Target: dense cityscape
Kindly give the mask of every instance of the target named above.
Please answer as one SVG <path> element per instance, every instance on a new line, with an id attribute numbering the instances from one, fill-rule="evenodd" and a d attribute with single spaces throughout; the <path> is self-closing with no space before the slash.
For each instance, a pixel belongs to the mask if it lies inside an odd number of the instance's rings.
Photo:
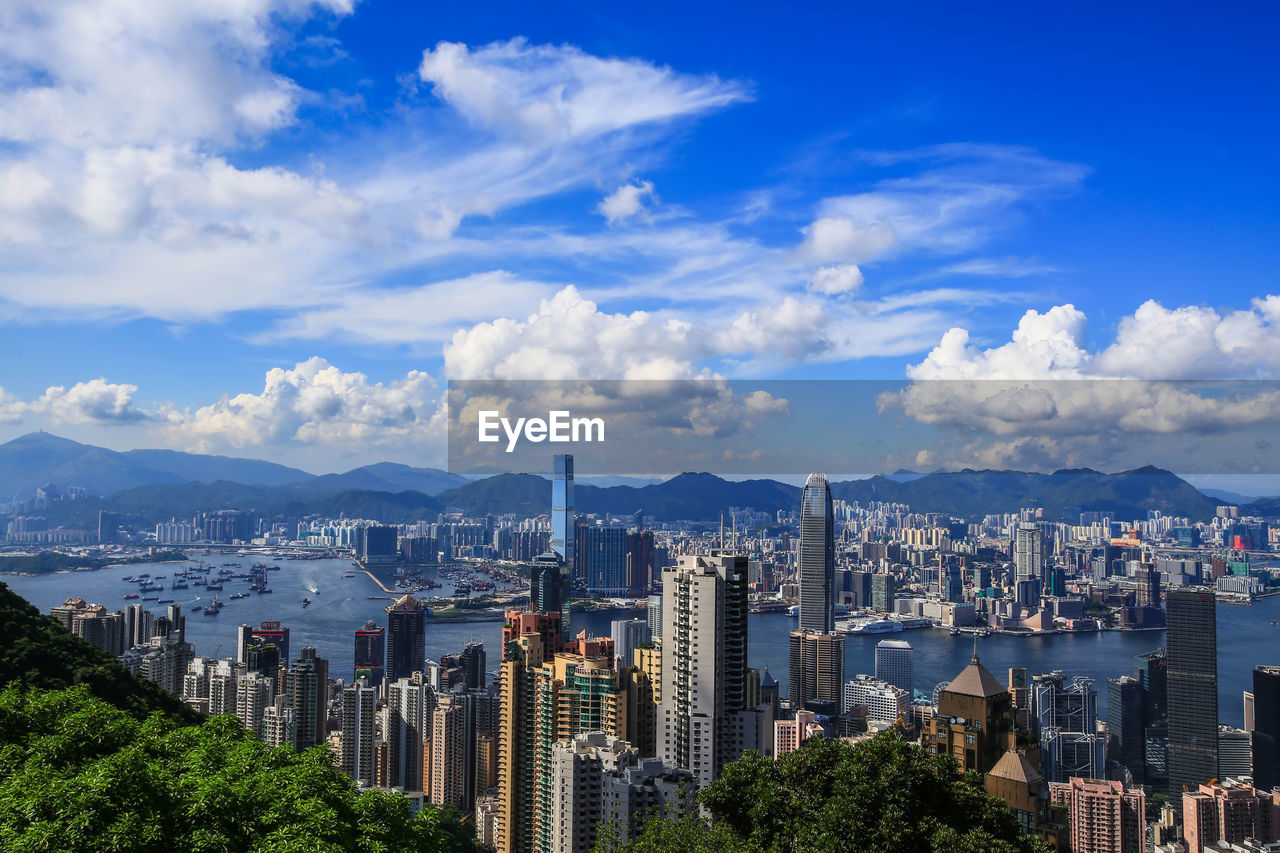
<path id="1" fill-rule="evenodd" d="M 698 523 L 653 518 L 640 508 L 626 518 L 575 513 L 573 455 L 555 455 L 545 511 L 528 518 L 448 512 L 407 525 L 342 518 L 269 523 L 247 510 L 217 510 L 127 533 L 109 510 L 68 556 L 181 553 L 122 576 L 124 607 L 72 595 L 48 613 L 64 627 L 205 715 L 232 715 L 272 747 L 329 749 L 333 763 L 362 789 L 383 789 L 467 815 L 479 843 L 505 853 L 574 853 L 634 839 L 651 815 L 696 817 L 698 793 L 751 751 L 778 761 L 817 737 L 855 744 L 889 731 L 980 776 L 987 792 L 1005 803 L 1025 833 L 1067 851 L 1264 851 L 1280 845 L 1280 675 L 1274 638 L 1258 638 L 1251 682 L 1241 696 L 1243 726 L 1226 725 L 1219 707 L 1217 628 L 1219 602 L 1242 609 L 1280 592 L 1276 528 L 1225 503 L 1208 519 L 1172 518 L 1154 510 L 1138 520 L 1073 509 L 1053 519 L 1041 507 L 971 520 L 896 504 L 834 501 L 826 476 L 811 474 L 792 512 L 725 507 L 722 521 Z M 278 600 L 280 618 L 236 627 L 234 655 L 197 655 L 186 623 L 235 612 L 236 599 L 269 595 L 273 579 L 325 557 L 349 560 L 344 578 L 364 575 L 382 590 L 384 618 L 350 625 L 352 670 L 330 669 L 330 649 L 291 645 L 289 614 L 336 605 L 316 588 L 299 602 Z M 1041 672 L 1035 655 L 997 674 L 982 664 L 988 638 L 1108 632 L 1149 632 L 1152 647 L 1103 683 L 1064 668 Z M 973 643 L 971 661 L 939 684 L 920 683 L 912 631 L 943 632 Z M 786 673 L 751 665 L 747 639 L 751 616 L 775 611 L 790 617 Z M 449 621 L 502 619 L 500 648 L 469 641 L 437 660 L 426 657 L 427 635 Z M 50 543 L 35 514 L 59 489 L 51 484 L 9 523 L 11 550 Z M 848 638 L 877 634 L 873 672 L 852 672 L 844 660 Z M 608 635 L 595 636 L 576 626 L 587 613 L 610 618 Z"/>

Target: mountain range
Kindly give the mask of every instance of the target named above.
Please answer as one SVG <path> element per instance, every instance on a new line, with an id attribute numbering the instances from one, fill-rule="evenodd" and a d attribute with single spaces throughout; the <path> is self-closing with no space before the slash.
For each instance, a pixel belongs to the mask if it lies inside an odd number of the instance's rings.
<path id="1" fill-rule="evenodd" d="M 42 433 L 32 433 L 0 445 L 0 495 L 31 495 L 40 484 L 81 485 L 95 493 L 90 499 L 59 503 L 41 511 L 51 522 L 71 525 L 90 524 L 99 508 L 117 511 L 125 522 L 143 526 L 173 517 L 190 517 L 195 511 L 228 508 L 252 509 L 270 518 L 293 519 L 309 515 L 375 518 L 394 523 L 429 518 L 452 507 L 469 515 L 514 513 L 529 516 L 549 511 L 550 483 L 536 474 L 499 474 L 481 479 L 467 478 L 434 469 L 383 462 L 335 474 L 316 475 L 264 461 L 161 450 L 113 451 Z M 934 511 L 972 518 L 1036 505 L 1053 521 L 1077 511 L 1101 511 L 1121 520 L 1145 517 L 1147 510 L 1207 520 L 1224 501 L 1201 492 L 1171 472 L 1148 467 L 1111 474 L 1085 469 L 1068 469 L 1048 474 L 1008 471 L 907 472 L 832 483 L 833 498 L 849 501 L 902 503 L 919 512 Z M 715 521 L 732 506 L 770 513 L 798 510 L 800 487 L 768 479 L 729 481 L 707 473 L 684 473 L 660 483 L 641 485 L 592 485 L 579 479 L 575 491 L 575 507 L 581 513 L 626 515 L 641 509 L 660 520 Z M 1280 508 L 1273 499 L 1244 504 L 1242 511 L 1274 515 Z"/>

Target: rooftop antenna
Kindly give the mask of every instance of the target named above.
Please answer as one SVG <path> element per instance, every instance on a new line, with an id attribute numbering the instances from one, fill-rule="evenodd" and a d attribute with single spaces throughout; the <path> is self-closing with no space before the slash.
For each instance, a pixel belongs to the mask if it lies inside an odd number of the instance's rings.
<path id="1" fill-rule="evenodd" d="M 720 518 L 720 522 L 719 545 L 722 550 L 725 546 L 724 527 L 724 516 L 722 511 Z"/>

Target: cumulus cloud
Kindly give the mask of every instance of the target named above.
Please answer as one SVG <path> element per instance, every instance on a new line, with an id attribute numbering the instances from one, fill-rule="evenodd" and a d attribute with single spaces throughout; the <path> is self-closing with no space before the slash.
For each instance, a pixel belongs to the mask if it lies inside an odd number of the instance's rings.
<path id="1" fill-rule="evenodd" d="M 1256 463 L 1255 434 L 1280 418 L 1280 351 L 1275 342 L 1279 300 L 1271 296 L 1253 300 L 1250 308 L 1222 313 L 1196 305 L 1170 309 L 1150 300 L 1119 322 L 1113 342 L 1097 350 L 1087 344 L 1085 314 L 1069 304 L 1025 313 L 1007 343 L 985 348 L 973 345 L 967 330 L 952 327 L 923 361 L 907 368 L 913 383 L 899 393 L 881 395 L 881 409 L 898 408 L 914 421 L 955 430 L 966 439 L 930 449 L 920 463 L 969 465 L 999 462 L 1026 466 L 1056 460 L 1050 467 L 1148 458 L 1163 452 L 1165 464 L 1195 469 L 1244 470 Z M 1209 446 L 1189 445 L 1203 435 L 1221 436 Z"/>
<path id="2" fill-rule="evenodd" d="M 69 387 L 59 385 L 48 387 L 40 397 L 25 401 L 0 389 L 0 423 L 16 424 L 28 419 L 35 419 L 53 424 L 84 425 L 115 425 L 132 424 L 150 419 L 150 415 L 134 406 L 133 399 L 138 390 L 137 385 L 110 383 L 104 377 L 76 383 Z"/>
<path id="3" fill-rule="evenodd" d="M 863 273 L 855 263 L 821 267 L 814 272 L 810 280 L 808 288 L 814 292 L 827 295 L 851 294 L 860 289 L 864 281 Z"/>
<path id="4" fill-rule="evenodd" d="M 651 202 L 656 201 L 653 184 L 649 181 L 642 181 L 623 185 L 602 200 L 597 209 L 600 214 L 605 217 L 607 223 L 612 225 L 633 217 L 646 211 L 646 198 Z"/>
<path id="5" fill-rule="evenodd" d="M 409 371 L 403 378 L 388 382 L 371 382 L 364 373 L 343 371 L 322 358 L 314 357 L 289 368 L 273 368 L 266 373 L 262 392 L 222 396 L 218 401 L 189 411 L 168 411 L 164 433 L 171 443 L 204 451 L 297 443 L 342 448 L 354 443 L 377 446 L 406 445 L 413 441 L 443 441 L 444 418 L 435 381 L 423 371 Z"/>

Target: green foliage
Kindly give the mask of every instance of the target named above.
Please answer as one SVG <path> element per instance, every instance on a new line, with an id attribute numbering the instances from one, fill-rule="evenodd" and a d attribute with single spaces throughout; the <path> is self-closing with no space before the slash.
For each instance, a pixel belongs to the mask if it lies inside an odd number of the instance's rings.
<path id="1" fill-rule="evenodd" d="M 122 565 L 185 560 L 185 554 L 180 551 L 163 551 L 126 558 L 112 557 L 103 557 L 97 558 L 76 556 L 50 551 L 45 551 L 34 555 L 19 555 L 0 557 L 0 572 L 40 575 L 63 571 L 69 571 L 83 569 L 97 569 L 110 565 Z"/>
<path id="2" fill-rule="evenodd" d="M 109 654 L 67 632 L 53 619 L 43 614 L 0 582 L 0 686 L 15 683 L 56 690 L 78 684 L 86 686 L 92 694 L 140 719 L 158 710 L 176 720 L 193 723 L 201 718 L 195 711 L 151 682 L 131 675 Z"/>
<path id="3" fill-rule="evenodd" d="M 951 757 L 932 755 L 891 731 L 853 746 L 837 740 L 813 739 L 802 748 L 775 761 L 753 752 L 725 768 L 720 778 L 700 793 L 699 800 L 713 818 L 710 828 L 693 819 L 681 822 L 650 820 L 637 839 L 625 847 L 607 839 L 598 852 L 680 850 L 770 851 L 774 853 L 912 853 L 931 850 L 952 853 L 1038 853 L 1046 848 L 1024 834 L 1004 803 L 987 795 L 978 774 L 959 775 Z"/>
<path id="4" fill-rule="evenodd" d="M 442 828 L 440 813 L 430 807 L 413 816 L 407 800 L 396 794 L 374 791 L 361 794 L 333 765 L 323 746 L 302 752 L 270 747 L 245 730 L 234 717 L 218 717 L 199 725 L 180 725 L 158 713 L 142 721 L 92 696 L 84 686 L 54 691 L 9 686 L 0 693 L 0 849 L 15 851 L 117 851 L 144 849 L 182 851 L 315 851 L 422 851 L 473 850 L 474 846 L 460 827 Z"/>

